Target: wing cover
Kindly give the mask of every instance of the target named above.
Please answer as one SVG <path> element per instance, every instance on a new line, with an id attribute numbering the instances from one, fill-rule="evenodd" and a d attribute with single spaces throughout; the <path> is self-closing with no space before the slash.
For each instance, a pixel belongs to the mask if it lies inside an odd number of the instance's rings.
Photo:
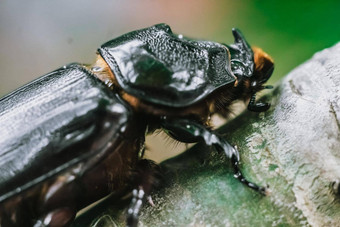
<path id="1" fill-rule="evenodd" d="M 231 68 L 228 49 L 225 45 L 208 41 L 200 41 L 190 40 L 173 34 L 169 26 L 165 24 L 161 24 L 147 28 L 131 32 L 110 41 L 102 45 L 98 51 L 108 64 L 115 75 L 119 84 L 126 92 L 146 101 L 171 107 L 182 107 L 187 106 L 201 100 L 215 90 L 220 87 L 235 81 Z"/>
<path id="2" fill-rule="evenodd" d="M 39 78 L 8 95 L 0 99 L 0 202 L 6 199 L 12 195 L 30 187 L 74 165 L 99 155 L 106 151 L 108 142 L 114 142 L 117 138 L 118 132 L 127 121 L 127 109 L 109 89 L 79 64 L 71 64 Z"/>

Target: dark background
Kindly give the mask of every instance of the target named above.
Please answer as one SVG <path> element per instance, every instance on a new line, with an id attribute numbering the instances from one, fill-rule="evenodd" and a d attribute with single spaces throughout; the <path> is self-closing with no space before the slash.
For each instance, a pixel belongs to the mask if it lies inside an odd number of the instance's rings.
<path id="1" fill-rule="evenodd" d="M 0 0 L 0 63 L 1 73 L 0 92 L 1 96 L 30 81 L 65 64 L 72 62 L 92 63 L 95 58 L 96 49 L 104 42 L 129 31 L 145 27 L 162 22 L 168 23 L 174 32 L 183 34 L 190 37 L 205 39 L 228 43 L 234 42 L 230 31 L 233 26 L 241 29 L 250 44 L 259 46 L 272 55 L 276 63 L 276 67 L 272 83 L 309 58 L 317 51 L 333 45 L 340 40 L 340 1 L 273 1 L 247 0 L 241 1 L 195 0 L 116 0 L 112 1 L 96 0 L 61 0 L 57 1 L 35 0 L 26 1 L 10 0 Z"/>

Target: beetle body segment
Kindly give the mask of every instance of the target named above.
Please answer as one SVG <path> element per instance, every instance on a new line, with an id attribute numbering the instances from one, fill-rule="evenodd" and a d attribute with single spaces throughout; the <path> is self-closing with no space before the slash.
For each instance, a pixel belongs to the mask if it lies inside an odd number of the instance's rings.
<path id="1" fill-rule="evenodd" d="M 86 205 L 85 201 L 93 202 L 113 191 L 123 188 L 129 181 L 129 171 L 122 170 L 136 164 L 139 146 L 143 140 L 145 128 L 141 127 L 130 130 L 126 124 L 134 122 L 130 109 L 115 94 L 84 67 L 78 64 L 71 64 L 44 76 L 11 93 L 0 100 L 0 132 L 1 136 L 0 149 L 0 203 L 4 203 L 2 212 L 7 212 L 11 210 L 16 213 L 22 205 L 21 201 L 29 199 L 32 203 L 38 203 L 32 207 L 46 207 L 44 211 L 35 212 L 47 213 L 54 206 L 58 207 L 56 201 L 51 207 L 49 199 L 41 199 L 41 197 L 50 197 L 56 200 L 53 195 L 48 195 L 48 188 L 54 185 L 61 191 L 69 191 L 70 198 L 66 201 L 72 201 L 78 196 L 88 196 L 83 198 L 84 204 L 66 204 L 62 206 L 77 206 L 78 209 Z M 74 181 L 83 184 L 82 188 L 91 188 L 92 190 L 86 190 L 77 195 Z M 18 216 L 17 225 L 28 221 Z M 132 142 L 131 147 L 121 142 L 123 141 Z M 115 175 L 119 178 L 110 179 L 109 175 Z M 116 182 L 120 177 L 122 182 Z M 123 162 L 116 162 L 123 158 Z M 111 162 L 105 165 L 107 161 Z"/>
<path id="2" fill-rule="evenodd" d="M 231 70 L 228 48 L 221 44 L 208 41 L 196 41 L 178 37 L 177 35 L 173 34 L 169 26 L 164 24 L 160 24 L 148 28 L 132 32 L 117 38 L 102 45 L 99 52 L 104 59 L 108 64 L 122 89 L 128 93 L 137 97 L 144 101 L 171 107 L 182 107 L 191 105 L 201 100 L 218 88 L 227 84 L 235 82 L 236 79 Z"/>

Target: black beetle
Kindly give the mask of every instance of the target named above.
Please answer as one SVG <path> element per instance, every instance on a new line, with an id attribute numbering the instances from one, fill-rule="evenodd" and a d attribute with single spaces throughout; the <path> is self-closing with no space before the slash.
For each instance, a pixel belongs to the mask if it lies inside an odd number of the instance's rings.
<path id="1" fill-rule="evenodd" d="M 134 188 L 132 201 L 128 211 L 127 225 L 137 226 L 139 208 L 150 192 L 154 181 L 153 173 L 157 167 L 153 162 L 142 158 L 144 147 L 144 135 L 160 128 L 177 140 L 183 142 L 197 142 L 202 141 L 222 151 L 231 159 L 235 169 L 235 173 L 241 182 L 258 191 L 264 191 L 265 189 L 249 182 L 244 178 L 238 168 L 239 160 L 238 150 L 210 129 L 209 119 L 212 114 L 228 115 L 230 104 L 236 100 L 249 100 L 248 109 L 254 111 L 266 111 L 270 105 L 266 103 L 255 103 L 255 94 L 265 88 L 264 84 L 272 74 L 274 66 L 272 59 L 259 48 L 252 49 L 238 30 L 233 28 L 235 44 L 227 45 L 209 41 L 197 41 L 173 34 L 169 26 L 164 23 L 125 34 L 102 45 L 98 52 L 97 61 L 91 66 L 74 63 L 63 67 L 43 76 L 0 99 L 0 226 L 67 226 L 72 222 L 78 210 L 112 192 L 122 191 L 128 187 Z"/>

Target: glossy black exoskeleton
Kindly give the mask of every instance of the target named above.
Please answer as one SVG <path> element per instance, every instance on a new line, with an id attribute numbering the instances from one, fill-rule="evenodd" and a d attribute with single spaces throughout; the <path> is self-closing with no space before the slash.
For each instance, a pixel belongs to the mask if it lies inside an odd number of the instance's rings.
<path id="1" fill-rule="evenodd" d="M 255 93 L 265 88 L 263 84 L 269 79 L 273 70 L 273 60 L 259 48 L 251 49 L 239 31 L 234 28 L 235 43 L 230 46 L 209 41 L 197 41 L 173 34 L 169 26 L 162 24 L 151 27 L 126 34 L 102 45 L 96 62 L 91 67 L 75 63 L 63 67 L 43 76 L 0 99 L 0 226 L 67 226 L 72 222 L 78 210 L 107 195 L 111 192 L 119 192 L 129 188 L 134 189 L 131 204 L 128 210 L 127 225 L 136 226 L 141 204 L 150 193 L 154 179 L 152 174 L 157 167 L 152 161 L 143 159 L 142 154 L 144 150 L 144 135 L 158 129 L 162 129 L 172 137 L 181 142 L 197 142 L 202 141 L 225 153 L 232 160 L 235 170 L 235 174 L 241 182 L 258 191 L 266 190 L 245 180 L 238 168 L 239 160 L 238 150 L 209 128 L 211 114 L 229 115 L 229 105 L 237 100 L 249 100 L 248 109 L 255 111 L 266 111 L 270 104 L 255 103 Z"/>

